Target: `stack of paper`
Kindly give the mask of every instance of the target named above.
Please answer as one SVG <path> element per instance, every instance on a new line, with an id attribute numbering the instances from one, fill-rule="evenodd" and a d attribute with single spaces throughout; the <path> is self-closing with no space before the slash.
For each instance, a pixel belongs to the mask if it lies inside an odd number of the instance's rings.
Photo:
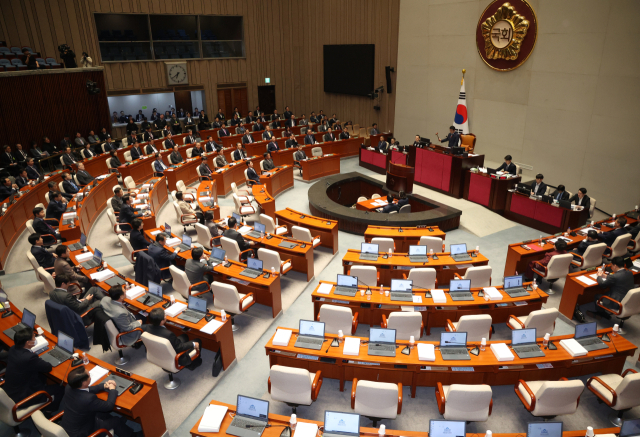
<path id="1" fill-rule="evenodd" d="M 345 340 L 343 350 L 343 354 L 348 355 L 352 355 L 357 356 L 359 355 L 360 343 L 360 339 L 355 337 L 345 337 Z"/>
<path id="2" fill-rule="evenodd" d="M 105 269 L 104 271 L 92 273 L 90 276 L 91 278 L 97 282 L 103 282 L 115 276 L 114 272 L 108 269 Z"/>
<path id="3" fill-rule="evenodd" d="M 228 409 L 228 407 L 220 405 L 209 405 L 205 410 L 198 427 L 198 432 L 219 432 L 221 423 Z"/>
<path id="4" fill-rule="evenodd" d="M 509 348 L 506 343 L 492 343 L 490 347 L 493 353 L 498 361 L 513 361 L 515 357 L 514 357 L 513 353 L 509 350 Z"/>
<path id="5" fill-rule="evenodd" d="M 217 329 L 223 325 L 222 321 L 218 319 L 213 319 L 200 329 L 201 332 L 208 334 L 213 334 Z"/>
<path id="6" fill-rule="evenodd" d="M 90 385 L 94 385 L 95 384 L 102 378 L 106 375 L 108 374 L 108 370 L 99 366 L 95 366 L 94 368 L 89 371 L 90 381 Z"/>
<path id="7" fill-rule="evenodd" d="M 182 312 L 187 308 L 187 304 L 180 302 L 175 302 L 175 303 L 165 310 L 166 315 L 173 317 L 175 317 Z"/>
<path id="8" fill-rule="evenodd" d="M 144 184 L 143 183 L 142 188 L 148 188 L 152 185 L 150 184 Z"/>
<path id="9" fill-rule="evenodd" d="M 82 263 L 89 260 L 93 257 L 93 253 L 89 251 L 85 252 L 87 253 L 81 253 L 83 254 L 76 255 L 76 258 L 77 262 Z"/>
<path id="10" fill-rule="evenodd" d="M 312 423 L 304 422 L 297 422 L 296 428 L 294 433 L 294 437 L 315 437 L 318 432 L 318 425 Z"/>
<path id="11" fill-rule="evenodd" d="M 419 343 L 417 345 L 418 352 L 418 356 L 420 361 L 435 361 L 435 344 Z"/>
<path id="12" fill-rule="evenodd" d="M 595 281 L 587 276 L 588 275 L 583 275 L 585 276 L 580 276 L 575 278 L 580 281 L 586 285 L 589 286 L 597 284 L 597 281 Z"/>
<path id="13" fill-rule="evenodd" d="M 76 212 L 70 212 L 68 213 L 64 213 L 63 215 L 63 219 L 75 219 L 77 216 Z"/>
<path id="14" fill-rule="evenodd" d="M 434 303 L 446 303 L 447 301 L 446 296 L 443 290 L 433 289 L 435 290 L 431 290 L 431 293 Z"/>
<path id="15" fill-rule="evenodd" d="M 155 236 L 163 231 L 161 230 L 154 230 L 156 231 L 151 231 L 150 234 L 154 236 Z"/>
<path id="16" fill-rule="evenodd" d="M 317 293 L 320 294 L 326 294 L 326 295 L 330 294 L 333 288 L 333 284 L 327 283 L 321 283 L 317 290 Z"/>
<path id="17" fill-rule="evenodd" d="M 146 199 L 150 196 L 149 195 L 148 193 L 142 193 L 144 194 L 139 194 L 135 197 L 138 199 Z"/>
<path id="18" fill-rule="evenodd" d="M 237 231 L 241 234 L 244 235 L 252 231 L 252 228 L 248 226 L 243 226 Z"/>
<path id="19" fill-rule="evenodd" d="M 182 243 L 182 240 L 179 238 L 176 237 L 172 238 L 166 239 L 165 244 L 166 245 L 170 247 L 173 247 L 178 245 Z"/>
<path id="20" fill-rule="evenodd" d="M 146 291 L 143 287 L 139 286 L 135 286 L 130 289 L 126 291 L 126 298 L 129 299 L 134 299 L 140 296 L 146 292 Z"/>
<path id="21" fill-rule="evenodd" d="M 284 329 L 277 329 L 273 339 L 273 344 L 279 346 L 288 346 L 290 339 L 292 335 L 292 330 Z"/>
<path id="22" fill-rule="evenodd" d="M 495 300 L 501 300 L 504 298 L 503 297 L 499 290 L 498 290 L 494 287 L 484 287 L 483 289 L 485 294 L 489 299 L 490 300 L 494 301 Z"/>
<path id="23" fill-rule="evenodd" d="M 198 201 L 199 200 L 201 202 L 207 202 L 212 200 L 212 197 L 199 197 Z"/>
<path id="24" fill-rule="evenodd" d="M 36 341 L 36 343 L 31 349 L 32 352 L 35 352 L 43 350 L 48 348 L 49 344 L 45 337 L 39 335 L 35 337 Z"/>
<path id="25" fill-rule="evenodd" d="M 574 339 L 570 338 L 571 339 L 564 339 L 560 341 L 560 345 L 573 357 L 587 355 L 588 351 Z"/>

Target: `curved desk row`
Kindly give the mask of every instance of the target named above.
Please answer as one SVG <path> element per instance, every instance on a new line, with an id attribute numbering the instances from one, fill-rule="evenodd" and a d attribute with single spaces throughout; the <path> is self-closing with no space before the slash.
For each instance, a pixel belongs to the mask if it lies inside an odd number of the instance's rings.
<path id="1" fill-rule="evenodd" d="M 587 222 L 589 215 L 589 210 L 575 210 L 549 204 L 541 200 L 533 199 L 526 195 L 516 192 L 508 191 L 503 216 L 510 220 L 539 230 L 551 234 L 565 231 L 569 228 L 574 229 L 583 225 Z"/>
<path id="2" fill-rule="evenodd" d="M 276 211 L 273 217 L 277 217 L 279 226 L 287 226 L 288 233 L 292 233 L 292 226 L 298 226 L 306 228 L 310 230 L 312 236 L 320 236 L 321 240 L 321 246 L 328 247 L 333 250 L 334 255 L 338 250 L 338 221 L 334 220 L 330 220 L 301 213 L 290 208 L 283 209 L 285 210 Z"/>
<path id="3" fill-rule="evenodd" d="M 409 252 L 409 246 L 419 244 L 421 237 L 434 237 L 442 239 L 444 241 L 446 237 L 446 233 L 440 230 L 438 226 L 426 227 L 403 227 L 375 226 L 369 225 L 364 234 L 365 242 L 370 243 L 373 238 L 393 238 L 396 252 L 406 253 Z"/>

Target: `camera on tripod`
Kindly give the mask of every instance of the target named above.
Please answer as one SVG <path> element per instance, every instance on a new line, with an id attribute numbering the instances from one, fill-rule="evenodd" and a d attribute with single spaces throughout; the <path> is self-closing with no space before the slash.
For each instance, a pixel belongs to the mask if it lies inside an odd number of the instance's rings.
<path id="1" fill-rule="evenodd" d="M 58 49 L 60 53 L 64 53 L 66 51 L 70 50 L 70 47 L 66 44 L 62 44 L 58 46 Z"/>

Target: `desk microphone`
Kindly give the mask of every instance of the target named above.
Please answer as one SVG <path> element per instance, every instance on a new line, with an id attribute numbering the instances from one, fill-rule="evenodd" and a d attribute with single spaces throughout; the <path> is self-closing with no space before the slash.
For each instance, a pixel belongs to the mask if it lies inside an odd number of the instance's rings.
<path id="1" fill-rule="evenodd" d="M 358 282 L 359 283 L 366 286 L 367 288 L 365 294 L 370 295 L 372 294 L 370 288 L 370 286 L 364 283 L 357 277 L 356 278 Z"/>

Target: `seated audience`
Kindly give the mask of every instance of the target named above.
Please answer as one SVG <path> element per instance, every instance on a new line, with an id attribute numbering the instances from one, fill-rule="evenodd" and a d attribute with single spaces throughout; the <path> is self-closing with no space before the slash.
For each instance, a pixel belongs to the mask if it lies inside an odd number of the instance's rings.
<path id="1" fill-rule="evenodd" d="M 228 219 L 228 229 L 223 232 L 223 236 L 231 239 L 237 241 L 240 251 L 242 252 L 250 248 L 255 245 L 255 242 L 245 240 L 241 234 L 236 230 L 238 223 L 237 225 L 236 218 L 232 217 Z M 246 252 L 243 256 L 244 257 L 248 256 Z"/>
<path id="2" fill-rule="evenodd" d="M 176 264 L 176 252 L 171 252 L 164 247 L 168 234 L 162 232 L 156 235 L 156 241 L 151 243 L 148 247 L 148 253 L 154 260 L 159 270 Z M 168 269 L 162 272 L 163 278 L 170 278 L 171 275 Z"/>
<path id="3" fill-rule="evenodd" d="M 589 196 L 586 195 L 588 189 L 584 188 L 580 188 L 577 193 L 572 196 L 569 200 L 569 202 L 575 202 L 575 204 L 579 206 L 583 206 L 585 210 L 589 210 L 590 208 L 590 200 Z"/>
<path id="4" fill-rule="evenodd" d="M 130 230 L 132 223 L 135 218 L 140 218 L 144 216 L 144 214 L 138 214 L 132 206 L 133 199 L 128 195 L 126 195 L 121 198 L 123 203 L 120 210 L 119 214 L 118 221 L 121 225 L 119 226 L 121 230 Z"/>
<path id="5" fill-rule="evenodd" d="M 264 171 L 269 171 L 275 169 L 275 165 L 272 158 L 270 153 L 266 151 L 263 155 L 264 159 L 262 164 L 263 166 Z"/>
<path id="6" fill-rule="evenodd" d="M 601 243 L 598 238 L 598 233 L 594 230 L 589 230 L 587 233 L 587 238 L 583 240 L 579 243 L 578 247 L 571 251 L 578 255 L 583 256 L 588 247 L 597 244 Z"/>
<path id="7" fill-rule="evenodd" d="M 609 288 L 608 292 L 597 296 L 594 301 L 595 303 L 603 296 L 607 296 L 620 303 L 625 297 L 628 291 L 636 287 L 633 273 L 625 268 L 625 262 L 623 257 L 614 257 L 611 261 L 611 267 L 612 273 L 606 275 L 604 271 L 599 270 L 597 276 L 597 281 L 600 288 Z M 596 312 L 591 314 L 597 316 L 607 319 L 611 319 L 611 314 L 595 304 Z M 603 305 L 607 308 L 617 311 L 621 310 L 619 304 L 608 299 L 603 299 Z"/>
<path id="8" fill-rule="evenodd" d="M 164 163 L 162 160 L 162 157 L 160 153 L 155 153 L 155 158 L 154 164 L 153 162 L 155 172 L 160 174 L 164 174 L 164 171 L 168 168 Z"/>
<path id="9" fill-rule="evenodd" d="M 132 247 L 134 251 L 147 249 L 150 244 L 145 237 L 143 231 L 144 223 L 141 219 L 137 218 L 132 221 L 132 230 L 130 234 L 129 240 Z"/>
<path id="10" fill-rule="evenodd" d="M 49 195 L 49 203 L 47 207 L 46 213 L 46 217 L 56 219 L 59 223 L 61 220 L 62 214 L 66 212 L 67 204 L 63 202 L 61 193 L 56 191 L 55 191 Z"/>
<path id="11" fill-rule="evenodd" d="M 83 163 L 78 163 L 77 166 L 78 169 L 76 173 L 76 177 L 78 182 L 81 186 L 85 186 L 93 182 L 95 179 L 91 174 L 86 171 Z"/>
<path id="12" fill-rule="evenodd" d="M 53 302 L 63 305 L 69 308 L 77 314 L 81 316 L 90 309 L 100 307 L 100 301 L 105 296 L 102 290 L 98 287 L 91 287 L 84 293 L 74 295 L 75 292 L 69 287 L 73 281 L 67 274 L 56 274 L 55 281 L 56 288 L 50 292 L 49 297 Z M 93 314 L 87 314 L 83 319 L 84 324 L 89 324 L 93 319 Z"/>
<path id="13" fill-rule="evenodd" d="M 538 261 L 537 262 L 541 265 L 546 267 L 550 261 L 553 256 L 562 254 L 566 253 L 567 245 L 566 240 L 557 240 L 554 245 L 555 246 L 555 250 L 546 253 L 543 259 Z M 530 281 L 537 278 L 533 271 L 534 267 L 540 268 L 533 264 L 537 261 L 531 261 L 528 265 L 526 272 L 524 273 L 524 277 L 526 281 Z"/>
<path id="14" fill-rule="evenodd" d="M 202 282 L 206 282 L 208 284 L 201 284 L 193 288 L 194 291 L 202 292 L 210 289 L 210 285 L 213 280 L 212 274 L 204 274 L 207 272 L 212 273 L 214 267 L 207 255 L 204 255 L 203 247 L 196 247 L 191 250 L 192 259 L 187 259 L 185 266 L 185 272 L 189 280 L 192 285 Z M 204 257 L 205 263 L 200 261 Z"/>
<path id="15" fill-rule="evenodd" d="M 170 156 L 170 161 L 172 164 L 176 164 L 184 161 L 178 149 L 178 147 L 176 144 L 173 148 L 173 150 L 169 156 Z"/>
<path id="16" fill-rule="evenodd" d="M 187 334 L 182 334 L 178 337 L 170 330 L 165 327 L 166 317 L 165 311 L 161 308 L 154 308 L 149 314 L 148 321 L 151 323 L 142 325 L 142 329 L 146 332 L 152 335 L 163 338 L 169 341 L 176 354 L 187 351 L 195 350 L 199 350 L 201 346 L 200 338 L 192 341 L 188 338 Z M 184 353 L 178 360 L 179 366 L 186 366 L 189 370 L 193 370 L 202 364 L 202 360 L 199 356 L 195 361 L 191 360 L 189 353 Z"/>
<path id="17" fill-rule="evenodd" d="M 53 228 L 45 219 L 45 212 L 44 208 L 40 207 L 36 207 L 32 210 L 34 217 L 32 225 L 35 232 L 41 235 L 43 239 L 48 246 L 55 245 L 57 242 L 57 240 L 65 241 L 67 240 L 61 237 L 59 231 Z"/>
<path id="18" fill-rule="evenodd" d="M 260 179 L 253 167 L 253 162 L 251 161 L 246 161 L 246 164 L 248 168 L 247 171 L 247 178 L 251 181 L 255 182 L 256 184 L 260 184 Z"/>
<path id="19" fill-rule="evenodd" d="M 204 224 L 204 214 L 200 211 L 195 209 L 187 202 L 184 199 L 183 193 L 179 190 L 176 194 L 176 198 L 182 214 L 187 216 L 186 219 L 197 218 L 201 224 Z"/>
<path id="20" fill-rule="evenodd" d="M 141 326 L 141 321 L 136 318 L 124 305 L 125 295 L 121 285 L 111 287 L 109 294 L 101 299 L 101 307 L 114 324 L 120 333 L 131 331 Z M 130 347 L 139 340 L 141 333 L 140 331 L 135 331 L 122 336 L 121 335 L 120 342 Z"/>
<path id="21" fill-rule="evenodd" d="M 629 233 L 624 229 L 627 223 L 627 219 L 624 217 L 618 217 L 615 222 L 613 231 L 604 232 L 600 231 L 598 232 L 600 233 L 599 237 L 602 242 L 606 243 L 608 247 L 612 247 L 613 244 L 618 236 L 625 235 L 623 234 Z"/>
<path id="22" fill-rule="evenodd" d="M 551 195 L 552 198 L 557 201 L 564 200 L 568 200 L 569 198 L 569 194 L 566 190 L 564 185 L 559 185 L 557 188 Z"/>
<path id="23" fill-rule="evenodd" d="M 11 178 L 6 177 L 2 179 L 3 184 L 0 187 L 0 201 L 3 201 L 7 199 L 12 195 L 18 192 L 19 188 L 17 184 L 11 182 Z"/>
<path id="24" fill-rule="evenodd" d="M 516 166 L 512 161 L 512 156 L 507 154 L 504 158 L 504 163 L 495 170 L 498 171 L 503 171 L 513 175 L 516 175 L 517 170 Z M 419 145 L 419 140 L 420 140 L 419 136 L 416 136 L 416 141 Z M 413 144 L 417 146 L 415 143 Z"/>
<path id="25" fill-rule="evenodd" d="M 27 170 L 24 168 L 20 168 L 18 174 L 19 175 L 15 178 L 15 182 L 19 189 L 29 185 L 30 183 L 27 173 Z"/>
<path id="26" fill-rule="evenodd" d="M 541 196 L 545 194 L 546 193 L 547 185 L 543 182 L 544 176 L 541 174 L 537 174 L 534 182 L 532 182 L 531 187 L 531 193 L 532 195 Z"/>
<path id="27" fill-rule="evenodd" d="M 46 250 L 43 246 L 43 240 L 40 234 L 34 233 L 29 236 L 28 239 L 29 242 L 32 246 L 30 251 L 40 266 L 46 269 L 54 268 L 55 257 L 56 259 L 57 255 L 52 254 Z"/>
<path id="28" fill-rule="evenodd" d="M 75 183 L 70 173 L 63 173 L 62 175 L 63 181 L 62 186 L 65 192 L 69 194 L 74 194 L 78 193 L 79 189 L 79 188 Z"/>

